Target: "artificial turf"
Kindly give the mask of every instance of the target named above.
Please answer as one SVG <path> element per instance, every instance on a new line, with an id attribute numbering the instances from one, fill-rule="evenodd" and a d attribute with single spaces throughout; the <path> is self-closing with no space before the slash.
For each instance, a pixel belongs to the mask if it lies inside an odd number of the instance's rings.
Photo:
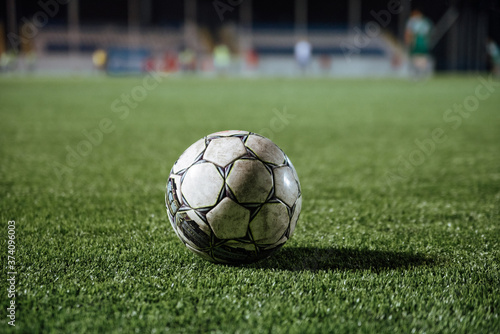
<path id="1" fill-rule="evenodd" d="M 161 78 L 159 86 L 142 91 L 143 78 L 82 78 L 0 77 L 0 227 L 2 278 L 0 285 L 0 332 L 55 332 L 78 333 L 108 332 L 165 333 L 500 333 L 500 84 L 479 88 L 481 99 L 474 100 L 476 89 L 488 76 L 484 75 L 441 77 L 422 82 L 392 79 L 351 80 L 343 79 L 309 79 Z M 242 129 L 268 135 L 285 151 L 295 165 L 301 181 L 304 200 L 302 214 L 292 239 L 274 257 L 251 265 L 229 266 L 212 264 L 190 253 L 178 240 L 168 221 L 164 204 L 164 188 L 171 166 L 187 146 L 205 135 L 224 129 Z M 16 328 L 7 325 L 8 220 L 16 220 Z M 90 146 L 81 143 L 98 128 L 107 131 Z M 120 95 L 133 93 L 139 99 L 126 106 Z M 465 103 L 470 111 L 453 112 L 453 106 Z M 67 153 L 87 149 L 85 157 Z"/>

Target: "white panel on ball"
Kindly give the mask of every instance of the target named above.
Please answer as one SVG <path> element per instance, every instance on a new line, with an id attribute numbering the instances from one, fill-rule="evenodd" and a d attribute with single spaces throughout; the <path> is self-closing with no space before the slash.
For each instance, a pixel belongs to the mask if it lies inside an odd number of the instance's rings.
<path id="1" fill-rule="evenodd" d="M 224 182 L 222 177 L 212 163 L 202 163 L 191 166 L 184 177 L 181 187 L 181 191 L 189 206 L 193 208 L 199 208 L 212 206 L 216 204 L 219 195 L 222 189 Z"/>
<path id="2" fill-rule="evenodd" d="M 268 139 L 257 135 L 250 135 L 245 143 L 246 146 L 255 153 L 258 158 L 265 162 L 271 163 L 276 165 L 280 165 L 284 163 L 285 156 L 278 146 Z"/>
<path id="3" fill-rule="evenodd" d="M 289 166 L 292 170 L 294 177 L 299 185 L 299 189 L 300 188 L 300 184 L 299 180 L 298 175 L 295 168 L 290 159 L 287 158 L 287 162 Z"/>
<path id="4" fill-rule="evenodd" d="M 275 195 L 289 206 L 292 207 L 297 199 L 299 189 L 291 168 L 287 166 L 276 168 L 273 170 L 275 186 Z"/>
<path id="5" fill-rule="evenodd" d="M 301 211 L 302 203 L 302 196 L 300 196 L 297 200 L 290 224 L 290 234 L 289 236 L 291 237 L 294 231 Z"/>
<path id="6" fill-rule="evenodd" d="M 247 251 L 256 252 L 256 247 L 254 244 L 250 243 L 245 243 L 233 240 L 228 240 L 224 245 L 234 248 L 241 248 L 247 250 Z"/>
<path id="7" fill-rule="evenodd" d="M 202 138 L 189 147 L 179 158 L 177 162 L 173 165 L 173 172 L 176 173 L 190 166 L 195 160 L 203 151 L 205 148 L 205 140 L 206 139 Z"/>
<path id="8" fill-rule="evenodd" d="M 204 154 L 204 159 L 218 165 L 219 166 L 224 167 L 238 158 L 246 154 L 246 150 L 240 138 L 234 137 L 229 138 L 217 138 L 212 140 L 209 144 Z"/>
<path id="9" fill-rule="evenodd" d="M 245 237 L 247 232 L 250 214 L 248 210 L 231 200 L 230 198 L 226 197 L 215 207 L 207 213 L 207 220 L 216 236 L 221 239 L 228 239 L 241 238 Z"/>
<path id="10" fill-rule="evenodd" d="M 289 220 L 288 209 L 281 203 L 268 203 L 263 205 L 261 209 L 250 223 L 250 230 L 254 240 L 258 244 L 274 244 L 282 237 L 289 225 Z"/>
<path id="11" fill-rule="evenodd" d="M 235 195 L 237 200 L 241 203 L 263 203 L 267 198 L 272 188 L 272 177 L 270 173 L 263 163 L 257 160 L 246 160 L 242 159 L 235 162 L 226 180 L 228 186 Z"/>

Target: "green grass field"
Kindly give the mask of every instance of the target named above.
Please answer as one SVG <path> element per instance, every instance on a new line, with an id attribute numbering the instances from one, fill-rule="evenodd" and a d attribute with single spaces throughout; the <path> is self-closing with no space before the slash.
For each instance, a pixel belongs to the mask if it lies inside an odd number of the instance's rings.
<path id="1" fill-rule="evenodd" d="M 483 85 L 477 76 L 461 77 L 439 77 L 423 83 L 403 80 L 259 79 L 231 79 L 162 78 L 157 88 L 142 89 L 143 78 L 0 78 L 0 195 L 1 293 L 0 332 L 42 332 L 93 333 L 101 332 L 174 333 L 500 333 L 500 84 Z M 164 209 L 164 187 L 172 164 L 189 145 L 206 134 L 225 129 L 248 130 L 270 136 L 292 159 L 301 180 L 304 200 L 301 217 L 293 237 L 275 257 L 250 265 L 235 267 L 209 263 L 189 252 L 175 236 Z M 8 326 L 8 220 L 15 220 L 16 328 Z M 89 146 L 86 136 L 101 128 L 106 131 Z M 128 106 L 120 101 L 122 94 L 136 94 Z M 465 103 L 460 112 L 446 110 Z"/>

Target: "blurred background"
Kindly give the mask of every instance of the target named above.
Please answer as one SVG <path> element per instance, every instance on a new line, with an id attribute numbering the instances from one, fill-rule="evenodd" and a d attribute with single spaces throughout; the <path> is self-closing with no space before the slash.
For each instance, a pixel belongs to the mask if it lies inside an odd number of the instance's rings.
<path id="1" fill-rule="evenodd" d="M 431 27 L 425 38 L 428 71 L 498 71 L 500 32 L 500 0 L 403 1 L 387 0 L 350 0 L 330 1 L 310 0 L 276 1 L 254 0 L 110 0 L 106 1 L 52 0 L 1 0 L 0 5 L 0 65 L 3 74 L 21 73 L 64 74 L 70 73 L 124 75 L 153 71 L 176 73 L 180 75 L 226 75 L 295 76 L 299 75 L 352 77 L 359 76 L 409 76 L 412 72 L 411 52 L 412 46 L 408 34 L 410 18 L 417 8 Z M 306 62 L 300 62 L 300 46 Z"/>

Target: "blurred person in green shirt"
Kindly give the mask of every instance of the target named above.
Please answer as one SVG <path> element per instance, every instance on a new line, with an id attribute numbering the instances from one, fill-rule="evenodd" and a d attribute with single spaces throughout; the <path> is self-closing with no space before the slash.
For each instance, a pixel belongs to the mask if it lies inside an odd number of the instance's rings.
<path id="1" fill-rule="evenodd" d="M 430 36 L 433 25 L 431 21 L 426 17 L 423 14 L 420 10 L 414 9 L 411 14 L 406 26 L 405 37 L 405 41 L 410 53 L 411 69 L 414 75 L 418 77 L 430 75 L 432 71 L 432 63 L 430 55 Z"/>

